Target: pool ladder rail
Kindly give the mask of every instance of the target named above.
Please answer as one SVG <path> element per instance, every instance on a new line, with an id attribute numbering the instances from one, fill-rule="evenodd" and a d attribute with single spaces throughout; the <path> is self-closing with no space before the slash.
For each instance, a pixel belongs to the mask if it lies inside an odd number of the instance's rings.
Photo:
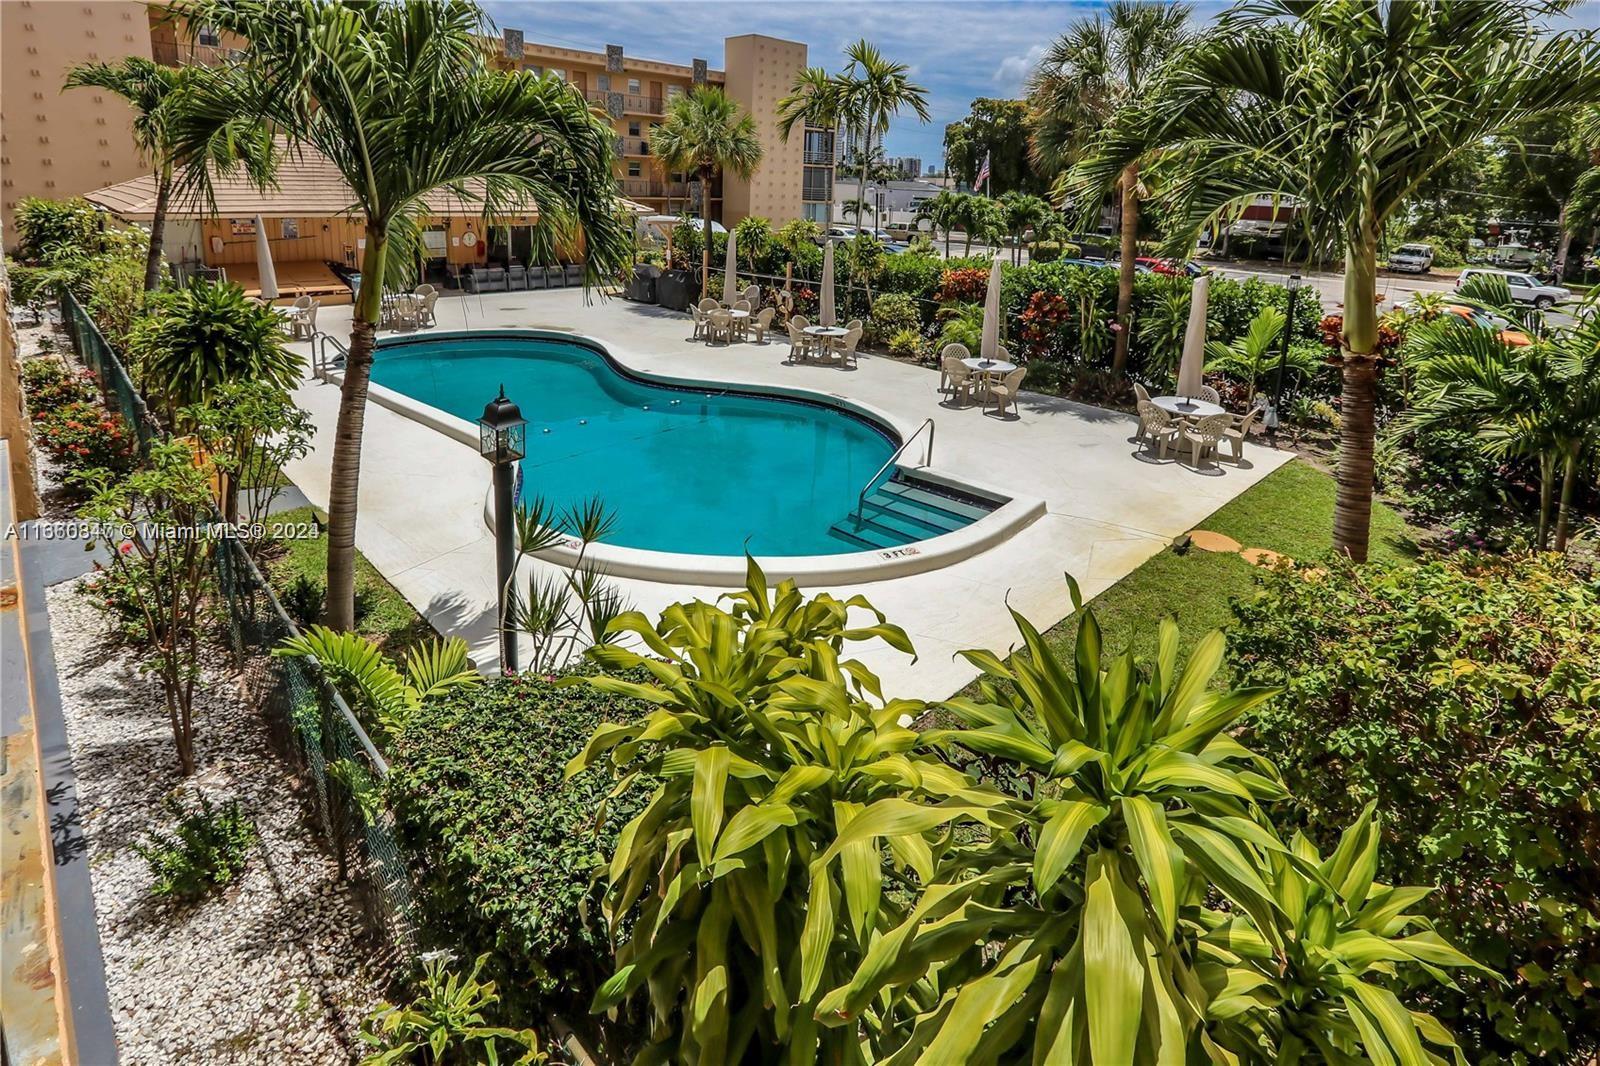
<path id="1" fill-rule="evenodd" d="M 875 484 L 885 471 L 891 468 L 914 440 L 921 434 L 923 429 L 928 429 L 924 466 L 930 465 L 933 452 L 935 425 L 933 418 L 929 417 L 908 437 L 865 483 L 859 492 L 854 517 L 859 521 L 862 516 L 865 499 L 873 489 Z"/>
<path id="2" fill-rule="evenodd" d="M 345 345 L 335 337 L 319 330 L 311 337 L 313 376 L 318 380 L 326 380 L 327 372 L 331 369 L 340 369 L 347 363 L 349 352 Z M 327 344 L 332 344 L 336 350 L 336 354 L 332 360 L 328 359 Z"/>

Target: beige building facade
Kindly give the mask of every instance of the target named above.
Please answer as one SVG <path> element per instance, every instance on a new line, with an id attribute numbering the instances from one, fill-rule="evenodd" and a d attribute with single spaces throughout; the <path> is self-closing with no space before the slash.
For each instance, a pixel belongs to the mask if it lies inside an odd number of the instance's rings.
<path id="1" fill-rule="evenodd" d="M 592 51 L 527 41 L 519 30 L 505 29 L 499 39 L 486 42 L 497 66 L 557 74 L 612 120 L 616 131 L 617 175 L 621 195 L 663 214 L 702 215 L 700 182 L 667 171 L 649 149 L 653 132 L 676 100 L 701 84 L 720 88 L 754 117 L 764 150 L 763 164 L 749 180 L 720 176 L 711 183 L 709 217 L 730 226 L 750 214 L 766 216 L 777 225 L 801 216 L 827 223 L 832 212 L 834 133 L 820 130 L 796 131 L 786 143 L 777 133 L 777 104 L 808 60 L 805 44 L 752 34 L 726 38 L 723 70 L 696 56 L 683 63 L 633 57 L 614 44 Z M 138 177 L 150 170 L 132 145 L 130 109 L 112 94 L 92 89 L 60 90 L 69 69 L 79 63 L 140 55 L 164 63 L 225 61 L 238 43 L 202 33 L 194 43 L 177 35 L 160 5 L 127 0 L 0 0 L 0 183 L 6 248 L 14 247 L 13 213 L 22 197 L 68 198 Z"/>
<path id="2" fill-rule="evenodd" d="M 0 0 L 0 218 L 7 250 L 15 246 L 13 219 L 16 202 L 24 197 L 67 198 L 110 184 L 130 179 L 148 170 L 132 144 L 130 110 L 117 96 L 94 89 L 61 90 L 69 69 L 82 62 L 115 60 L 130 55 L 153 57 L 149 13 L 145 3 L 104 0 Z"/>

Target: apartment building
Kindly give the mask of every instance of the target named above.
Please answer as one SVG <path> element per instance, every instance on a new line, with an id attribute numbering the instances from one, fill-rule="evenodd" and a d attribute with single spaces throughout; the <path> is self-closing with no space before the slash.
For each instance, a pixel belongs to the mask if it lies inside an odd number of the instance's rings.
<path id="1" fill-rule="evenodd" d="M 693 175 L 668 171 L 650 151 L 653 132 L 676 100 L 701 84 L 719 88 L 753 116 L 764 151 L 762 164 L 748 180 L 725 174 L 711 182 L 709 216 L 729 227 L 750 214 L 769 218 L 778 224 L 801 216 L 827 223 L 833 197 L 834 132 L 811 128 L 785 142 L 778 133 L 777 105 L 807 62 L 807 45 L 753 33 L 725 38 L 723 69 L 713 69 L 705 59 L 692 57 L 688 65 L 628 56 L 620 45 L 607 45 L 599 53 L 527 41 L 521 31 L 507 28 L 495 45 L 500 66 L 557 74 L 613 119 L 617 135 L 619 189 L 623 196 L 667 214 L 702 214 L 700 185 Z"/>
<path id="2" fill-rule="evenodd" d="M 833 196 L 834 132 L 810 129 L 786 142 L 778 135 L 776 106 L 808 59 L 806 45 L 752 33 L 725 39 L 724 69 L 713 69 L 707 59 L 693 58 L 686 64 L 633 57 L 614 44 L 595 52 L 527 41 L 520 30 L 505 29 L 499 39 L 485 42 L 498 66 L 557 74 L 615 122 L 618 152 L 617 175 L 621 195 L 665 214 L 702 214 L 700 185 L 688 175 L 667 172 L 650 152 L 651 135 L 675 100 L 700 84 L 719 87 L 754 116 L 764 149 L 764 163 L 749 180 L 725 175 L 711 182 L 709 214 L 729 226 L 751 213 L 768 217 L 778 224 L 800 216 L 829 222 Z M 6 248 L 15 244 L 12 222 L 15 203 L 25 196 L 67 198 L 133 179 L 149 171 L 132 145 L 130 109 L 112 94 L 87 89 L 60 91 L 68 70 L 78 63 L 140 55 L 163 63 L 224 62 L 245 43 L 202 30 L 193 41 L 176 33 L 161 5 L 127 0 L 0 0 L 0 192 Z"/>

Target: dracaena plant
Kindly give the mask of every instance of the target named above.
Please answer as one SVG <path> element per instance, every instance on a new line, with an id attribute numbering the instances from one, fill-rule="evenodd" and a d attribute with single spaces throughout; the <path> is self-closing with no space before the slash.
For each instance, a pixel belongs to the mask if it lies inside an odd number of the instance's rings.
<path id="1" fill-rule="evenodd" d="M 569 775 L 609 757 L 627 783 L 644 774 L 661 782 L 643 811 L 623 829 L 606 873 L 605 917 L 628 938 L 617 949 L 617 972 L 598 992 L 593 1009 L 607 1011 L 642 993 L 648 1002 L 651 1032 L 639 1062 L 860 1061 L 888 1025 L 889 1001 L 864 1010 L 869 1023 L 859 1032 L 817 1024 L 816 1000 L 855 972 L 870 944 L 901 922 L 903 889 L 932 876 L 945 842 L 932 833 L 947 805 L 977 810 L 980 798 L 965 775 L 917 750 L 918 734 L 901 724 L 923 706 L 911 700 L 883 700 L 878 679 L 857 660 L 842 658 L 846 643 L 876 638 L 910 654 L 909 638 L 859 598 L 803 597 L 792 580 L 771 589 L 752 559 L 745 590 L 714 603 L 694 602 L 669 607 L 654 627 L 635 611 L 617 618 L 610 632 L 637 636 L 645 655 L 608 642 L 589 652 L 604 671 L 642 668 L 654 676 L 649 684 L 604 675 L 570 680 L 655 705 L 636 723 L 603 725 L 569 767 Z M 851 612 L 871 612 L 876 622 L 856 627 Z M 870 820 L 849 840 L 843 829 Z"/>
<path id="2" fill-rule="evenodd" d="M 1439 1063 L 1446 1048 L 1458 1064 L 1465 1061 L 1450 1031 L 1429 1013 L 1407 1009 L 1385 984 L 1403 967 L 1414 968 L 1453 988 L 1446 968 L 1473 968 L 1490 973 L 1434 932 L 1426 917 L 1408 912 L 1432 890 L 1426 887 L 1392 887 L 1376 882 L 1381 826 L 1371 804 L 1343 834 L 1333 854 L 1324 859 L 1305 835 L 1297 833 L 1288 848 L 1268 850 L 1270 907 L 1262 915 L 1273 923 L 1263 930 L 1250 915 L 1208 909 L 1200 918 L 1206 931 L 1197 944 L 1196 971 L 1209 995 L 1208 1031 L 1216 1046 L 1247 1061 L 1349 1063 Z"/>
<path id="3" fill-rule="evenodd" d="M 962 653 L 983 672 L 979 697 L 950 700 L 944 706 L 961 724 L 925 734 L 923 740 L 1012 764 L 1026 785 L 994 804 L 1020 824 L 970 847 L 947 849 L 934 888 L 900 925 L 873 945 L 861 970 L 819 1004 L 829 1020 L 849 1024 L 878 997 L 904 989 L 928 1004 L 891 1062 L 990 1062 L 1030 1053 L 1034 1061 L 1116 1063 L 1172 1061 L 1195 1041 L 1207 1002 L 1184 948 L 1209 887 L 1216 887 L 1250 913 L 1272 906 L 1257 893 L 1256 848 L 1274 842 L 1257 804 L 1283 794 L 1272 767 L 1223 733 L 1236 719 L 1273 694 L 1271 688 L 1219 691 L 1208 687 L 1224 650 L 1220 633 L 1206 636 L 1180 669 L 1177 626 L 1163 621 L 1156 660 L 1141 666 L 1130 653 L 1106 662 L 1092 610 L 1084 612 L 1071 662 L 1056 658 L 1033 625 L 1013 611 L 1024 645 L 1007 663 L 986 650 Z"/>

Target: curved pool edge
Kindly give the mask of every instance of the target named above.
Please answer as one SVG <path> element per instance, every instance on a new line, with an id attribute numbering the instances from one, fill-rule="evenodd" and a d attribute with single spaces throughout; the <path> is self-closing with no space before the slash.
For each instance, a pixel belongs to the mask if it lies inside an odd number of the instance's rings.
<path id="1" fill-rule="evenodd" d="M 996 510 L 958 530 L 892 548 L 828 555 L 755 557 L 770 580 L 793 579 L 804 585 L 861 584 L 935 570 L 972 557 L 998 545 L 1045 515 L 1044 499 L 1016 495 L 943 472 L 932 466 L 908 466 L 919 478 L 998 503 Z M 898 448 L 915 428 L 888 412 L 842 395 L 795 387 L 688 378 L 637 369 L 619 360 L 602 340 L 574 331 L 547 329 L 498 329 L 436 332 L 379 341 L 380 348 L 418 342 L 498 336 L 576 342 L 589 347 L 630 378 L 678 388 L 712 387 L 747 395 L 786 398 L 838 409 L 874 422 L 893 433 Z M 596 543 L 589 546 L 583 560 L 609 576 L 679 584 L 740 586 L 746 578 L 745 556 L 685 554 Z M 370 381 L 368 399 L 477 451 L 478 433 L 475 424 Z M 569 537 L 535 556 L 556 565 L 571 566 L 579 560 L 580 541 Z M 483 520 L 491 530 L 495 524 L 492 487 L 486 487 Z M 343 386 L 343 370 L 324 371 L 326 381 Z"/>

